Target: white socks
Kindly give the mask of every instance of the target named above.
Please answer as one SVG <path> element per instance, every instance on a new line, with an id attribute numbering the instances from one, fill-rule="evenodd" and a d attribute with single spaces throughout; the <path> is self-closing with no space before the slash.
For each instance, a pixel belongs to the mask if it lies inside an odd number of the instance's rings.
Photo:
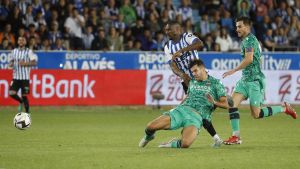
<path id="1" fill-rule="evenodd" d="M 241 137 L 240 136 L 240 131 L 239 130 L 237 131 L 233 131 L 233 136 Z"/>
<path id="2" fill-rule="evenodd" d="M 213 140 L 216 141 L 221 140 L 221 138 L 217 135 L 219 134 L 216 134 L 213 136 Z"/>

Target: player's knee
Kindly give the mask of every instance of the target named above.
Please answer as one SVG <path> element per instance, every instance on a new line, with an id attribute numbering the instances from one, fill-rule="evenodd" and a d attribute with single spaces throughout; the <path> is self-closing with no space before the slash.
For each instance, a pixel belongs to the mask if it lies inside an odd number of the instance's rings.
<path id="1" fill-rule="evenodd" d="M 233 108 L 235 106 L 234 103 L 233 98 L 229 95 L 227 95 L 227 101 L 229 108 Z"/>
<path id="2" fill-rule="evenodd" d="M 191 146 L 191 142 L 186 140 L 182 140 L 181 144 L 181 148 L 189 148 Z"/>
<path id="3" fill-rule="evenodd" d="M 259 115 L 255 114 L 252 114 L 252 117 L 255 119 L 259 119 Z"/>
<path id="4" fill-rule="evenodd" d="M 253 110 L 252 109 L 251 114 L 254 119 L 258 119 L 261 118 L 260 115 L 260 111 Z"/>
<path id="5" fill-rule="evenodd" d="M 156 126 L 155 123 L 151 122 L 149 123 L 148 123 L 146 127 L 148 129 L 146 130 L 155 131 L 156 130 Z"/>

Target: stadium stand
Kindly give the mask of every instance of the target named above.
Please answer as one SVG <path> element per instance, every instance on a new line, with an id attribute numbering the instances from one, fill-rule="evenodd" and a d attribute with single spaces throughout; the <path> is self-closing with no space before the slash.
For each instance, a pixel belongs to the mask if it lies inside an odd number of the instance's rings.
<path id="1" fill-rule="evenodd" d="M 254 24 L 253 32 L 262 43 L 264 51 L 300 51 L 300 0 L 172 0 L 88 0 L 2 0 L 0 7 L 0 44 L 0 50 L 10 50 L 16 46 L 15 39 L 20 36 L 25 36 L 28 41 L 31 39 L 35 44 L 30 46 L 35 50 L 91 50 L 102 50 L 93 48 L 92 43 L 97 44 L 99 29 L 104 29 L 105 35 L 104 39 L 108 39 L 108 48 L 105 50 L 131 50 L 130 46 L 135 42 L 142 42 L 135 50 L 150 50 L 157 51 L 161 50 L 161 42 L 166 41 L 166 37 L 157 36 L 161 31 L 165 23 L 171 20 L 176 20 L 181 23 L 186 31 L 197 32 L 201 39 L 205 42 L 206 36 L 211 36 L 216 47 L 210 50 L 235 51 L 239 49 L 238 42 L 234 28 L 234 21 L 238 16 L 243 15 L 251 17 Z M 128 38 L 126 32 L 138 29 L 142 33 L 133 32 L 132 37 Z M 225 42 L 228 41 L 228 36 L 232 42 L 229 47 Z M 221 30 L 229 34 L 223 37 Z M 116 46 L 116 42 L 120 43 Z M 222 46 L 225 43 L 226 47 Z"/>

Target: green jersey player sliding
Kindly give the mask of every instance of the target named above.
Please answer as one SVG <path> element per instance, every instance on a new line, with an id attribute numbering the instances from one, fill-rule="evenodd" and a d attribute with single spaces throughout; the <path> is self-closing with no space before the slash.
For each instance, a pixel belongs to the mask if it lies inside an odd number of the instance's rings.
<path id="1" fill-rule="evenodd" d="M 212 113 L 215 109 L 215 107 L 228 108 L 227 97 L 226 98 L 225 88 L 221 82 L 217 79 L 210 76 L 206 72 L 204 64 L 202 60 L 192 60 L 189 66 L 194 77 L 194 78 L 190 80 L 188 88 L 187 96 L 180 105 L 174 108 L 155 119 L 148 124 L 145 130 L 145 136 L 141 140 L 138 147 L 145 147 L 150 141 L 154 139 L 154 135 L 156 131 L 163 130 L 175 130 L 179 128 L 183 128 L 182 133 L 181 139 L 173 139 L 166 143 L 159 145 L 159 147 L 178 148 L 189 148 L 196 138 L 198 134 L 199 129 L 203 126 L 203 119 L 211 120 Z"/>

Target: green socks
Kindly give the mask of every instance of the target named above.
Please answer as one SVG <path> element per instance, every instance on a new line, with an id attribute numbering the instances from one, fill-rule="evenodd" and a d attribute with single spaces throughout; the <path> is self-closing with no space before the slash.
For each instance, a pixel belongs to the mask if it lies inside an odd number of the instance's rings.
<path id="1" fill-rule="evenodd" d="M 171 148 L 181 148 L 181 140 L 173 140 L 171 143 Z"/>
<path id="2" fill-rule="evenodd" d="M 259 118 L 261 118 L 275 115 L 284 111 L 282 106 L 269 106 L 271 107 L 266 107 L 262 108 L 260 113 Z"/>
<path id="3" fill-rule="evenodd" d="M 231 124 L 232 131 L 235 132 L 240 130 L 239 121 L 240 118 L 238 108 L 229 108 L 229 116 Z"/>

